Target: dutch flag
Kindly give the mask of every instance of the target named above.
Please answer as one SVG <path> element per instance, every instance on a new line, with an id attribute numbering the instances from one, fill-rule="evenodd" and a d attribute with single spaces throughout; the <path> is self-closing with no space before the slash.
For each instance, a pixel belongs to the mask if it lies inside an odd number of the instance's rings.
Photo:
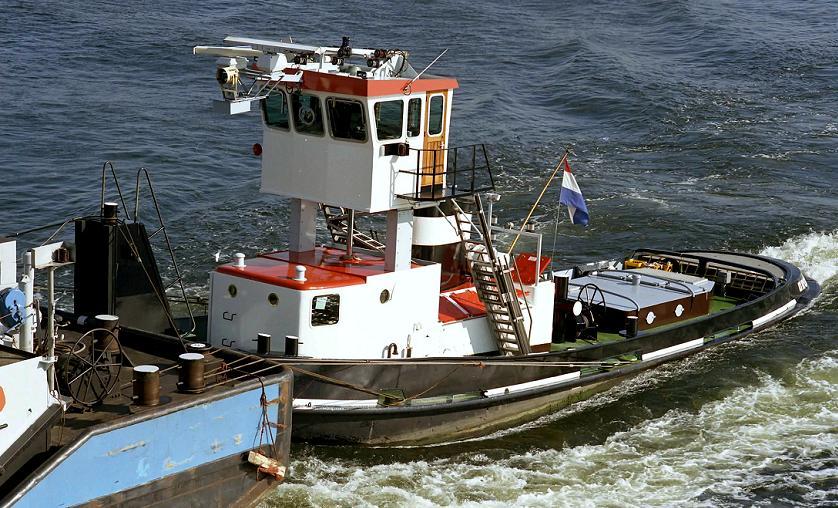
<path id="1" fill-rule="evenodd" d="M 560 196 L 560 203 L 566 205 L 568 209 L 571 221 L 574 224 L 588 225 L 589 217 L 587 207 L 575 178 L 572 173 L 568 162 L 565 159 L 565 168 L 562 181 L 562 186 Z"/>

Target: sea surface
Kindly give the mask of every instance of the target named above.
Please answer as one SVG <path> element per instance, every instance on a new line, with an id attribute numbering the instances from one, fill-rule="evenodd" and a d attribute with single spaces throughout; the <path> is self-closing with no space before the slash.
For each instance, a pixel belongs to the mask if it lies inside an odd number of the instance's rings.
<path id="1" fill-rule="evenodd" d="M 191 56 L 193 44 L 218 44 L 230 34 L 336 45 L 348 34 L 356 47 L 407 48 L 418 70 L 447 48 L 448 52 L 428 72 L 459 77 L 451 130 L 454 144 L 488 143 L 502 199 L 496 208 L 502 223 L 520 221 L 566 148 L 592 217 L 588 229 L 555 222 L 558 186 L 554 185 L 534 217 L 547 247 L 561 263 L 613 257 L 638 246 L 728 249 L 762 253 L 795 262 L 824 287 L 813 309 L 775 328 L 649 372 L 606 393 L 525 426 L 466 442 L 429 448 L 369 449 L 296 445 L 291 478 L 266 500 L 264 506 L 838 506 L 838 70 L 838 5 L 833 1 L 707 1 L 471 2 L 454 0 L 328 2 L 0 1 L 0 189 L 0 233 L 17 232 L 97 210 L 102 162 L 113 160 L 130 208 L 137 169 L 148 167 L 191 294 L 205 296 L 207 276 L 216 259 L 284 247 L 288 212 L 285 200 L 258 193 L 259 163 L 250 146 L 262 139 L 256 115 L 225 117 L 211 113 L 211 100 L 218 97 L 212 58 Z M 145 191 L 140 216 L 153 219 Z M 40 244 L 52 230 L 24 237 Z"/>

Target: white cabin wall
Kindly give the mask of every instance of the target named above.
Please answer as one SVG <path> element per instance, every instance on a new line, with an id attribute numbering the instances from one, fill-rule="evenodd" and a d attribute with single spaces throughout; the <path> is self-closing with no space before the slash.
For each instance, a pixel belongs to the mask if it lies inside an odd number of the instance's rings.
<path id="1" fill-rule="evenodd" d="M 356 209 L 362 211 L 370 211 L 371 203 L 372 174 L 369 169 L 373 161 L 369 139 L 367 143 L 334 140 L 327 134 L 320 136 L 305 135 L 270 127 L 264 125 L 263 138 L 261 192 L 303 199 Z"/>
<path id="2" fill-rule="evenodd" d="M 413 357 L 444 356 L 468 356 L 483 353 L 489 353 L 497 350 L 497 345 L 489 329 L 488 320 L 484 317 L 478 317 L 447 323 L 442 323 L 432 328 L 418 331 L 413 334 L 412 339 Z"/>
<path id="3" fill-rule="evenodd" d="M 438 324 L 440 264 L 432 264 L 406 270 L 370 276 L 365 284 L 328 289 L 306 290 L 301 291 L 216 272 L 212 272 L 212 286 L 210 324 L 210 343 L 214 345 L 231 344 L 233 348 L 252 352 L 256 351 L 255 337 L 259 333 L 272 334 L 272 352 L 283 353 L 285 335 L 297 335 L 301 340 L 299 355 L 327 358 L 386 358 L 386 347 L 392 343 L 397 344 L 400 354 L 407 346 L 408 338 L 417 330 L 431 329 Z M 311 303 L 316 296 L 339 294 L 341 299 L 339 321 L 333 325 L 311 326 Z M 280 303 L 275 307 L 268 304 L 269 293 L 277 293 Z M 381 293 L 386 288 L 392 297 L 385 303 L 380 302 Z M 229 284 L 236 284 L 236 297 L 231 297 L 228 290 Z"/>
<path id="4" fill-rule="evenodd" d="M 17 260 L 16 241 L 4 238 L 0 238 L 0 290 L 12 287 L 18 286 L 17 273 Z"/>
<path id="5" fill-rule="evenodd" d="M 320 98 L 324 124 L 324 136 L 296 133 L 291 119 L 291 128 L 287 130 L 263 124 L 261 192 L 331 204 L 368 212 L 381 212 L 389 209 L 410 207 L 409 203 L 394 196 L 415 191 L 415 176 L 400 171 L 416 171 L 419 152 L 411 151 L 408 156 L 383 156 L 383 144 L 406 143 L 413 149 L 423 149 L 425 118 L 422 122 L 419 136 L 407 137 L 406 129 L 408 102 L 412 97 L 422 100 L 422 112 L 424 116 L 425 94 L 397 95 L 369 98 L 327 93 L 306 92 Z M 329 97 L 358 101 L 364 104 L 367 121 L 367 142 L 333 139 L 330 133 L 326 102 Z M 374 106 L 377 102 L 399 100 L 404 102 L 402 136 L 397 139 L 378 141 L 374 118 Z M 445 119 L 450 123 L 450 113 Z"/>
<path id="6" fill-rule="evenodd" d="M 539 283 L 531 288 L 531 292 L 528 301 L 530 305 L 530 310 L 532 314 L 532 327 L 530 335 L 530 346 L 549 344 L 552 342 L 553 308 L 554 308 L 555 284 L 551 281 L 539 281 Z M 525 308 L 522 308 L 527 326 L 529 326 L 529 318 Z"/>
<path id="7" fill-rule="evenodd" d="M 258 333 L 267 333 L 272 335 L 272 351 L 279 352 L 284 351 L 284 337 L 288 335 L 299 335 L 299 324 L 303 318 L 301 308 L 301 293 L 288 288 L 216 272 L 211 272 L 211 292 L 208 321 L 208 335 L 210 344 L 216 346 L 227 346 L 244 351 L 256 351 L 256 338 Z M 274 307 L 267 299 L 272 292 L 278 296 L 278 304 Z M 236 297 L 231 296 L 228 289 L 232 283 L 236 288 Z"/>
<path id="8" fill-rule="evenodd" d="M 0 454 L 5 453 L 15 441 L 25 435 L 31 427 L 47 410 L 50 406 L 59 403 L 50 393 L 47 379 L 49 363 L 43 361 L 42 356 L 19 361 L 0 367 L 0 386 L 3 390 L 5 404 L 2 409 L 3 421 L 5 426 L 0 434 Z"/>

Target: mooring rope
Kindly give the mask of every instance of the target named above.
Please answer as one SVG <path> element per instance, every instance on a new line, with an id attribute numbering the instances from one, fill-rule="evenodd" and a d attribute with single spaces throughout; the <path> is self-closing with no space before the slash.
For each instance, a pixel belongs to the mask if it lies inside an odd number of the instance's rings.
<path id="1" fill-rule="evenodd" d="M 293 372 L 314 378 L 327 383 L 358 391 L 379 397 L 391 398 L 392 396 L 385 393 L 348 382 L 327 376 L 289 365 L 288 368 Z"/>

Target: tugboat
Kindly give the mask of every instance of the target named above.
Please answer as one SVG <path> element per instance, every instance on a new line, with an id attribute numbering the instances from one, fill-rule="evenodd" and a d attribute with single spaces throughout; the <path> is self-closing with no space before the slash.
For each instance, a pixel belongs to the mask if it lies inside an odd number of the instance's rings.
<path id="1" fill-rule="evenodd" d="M 222 46 L 196 46 L 194 54 L 217 56 L 215 76 L 222 93 L 214 108 L 226 114 L 260 113 L 264 127 L 262 142 L 253 148 L 261 158 L 261 192 L 290 199 L 289 249 L 246 258 L 243 254 L 211 271 L 207 342 L 273 358 L 296 372 L 293 437 L 304 440 L 379 445 L 420 445 L 464 439 L 519 424 L 610 387 L 635 374 L 773 325 L 805 309 L 819 292 L 817 283 L 786 262 L 750 254 L 700 250 L 674 251 L 640 248 L 614 259 L 561 267 L 542 251 L 541 236 L 523 224 L 514 230 L 493 224 L 494 178 L 485 145 L 448 146 L 455 79 L 414 70 L 403 50 L 354 48 L 346 36 L 339 47 L 317 46 L 228 36 Z M 570 190 L 574 190 L 566 153 L 558 165 Z M 360 231 L 359 220 L 385 226 L 381 235 Z M 323 213 L 328 241 L 317 241 L 318 214 Z M 584 219 L 579 201 L 568 200 L 577 220 Z"/>
<path id="2" fill-rule="evenodd" d="M 101 214 L 76 219 L 74 240 L 49 243 L 23 251 L 23 267 L 18 267 L 18 236 L 0 239 L 0 483 L 0 505 L 17 507 L 84 506 L 231 506 L 251 503 L 285 476 L 288 463 L 293 374 L 279 364 L 236 351 L 199 344 L 176 329 L 164 292 L 144 226 L 117 218 L 117 204 L 102 201 Z M 74 309 L 56 309 L 55 272 L 74 271 Z M 46 301 L 34 293 L 36 279 L 46 279 Z M 168 330 L 166 334 L 146 330 L 158 326 Z"/>

